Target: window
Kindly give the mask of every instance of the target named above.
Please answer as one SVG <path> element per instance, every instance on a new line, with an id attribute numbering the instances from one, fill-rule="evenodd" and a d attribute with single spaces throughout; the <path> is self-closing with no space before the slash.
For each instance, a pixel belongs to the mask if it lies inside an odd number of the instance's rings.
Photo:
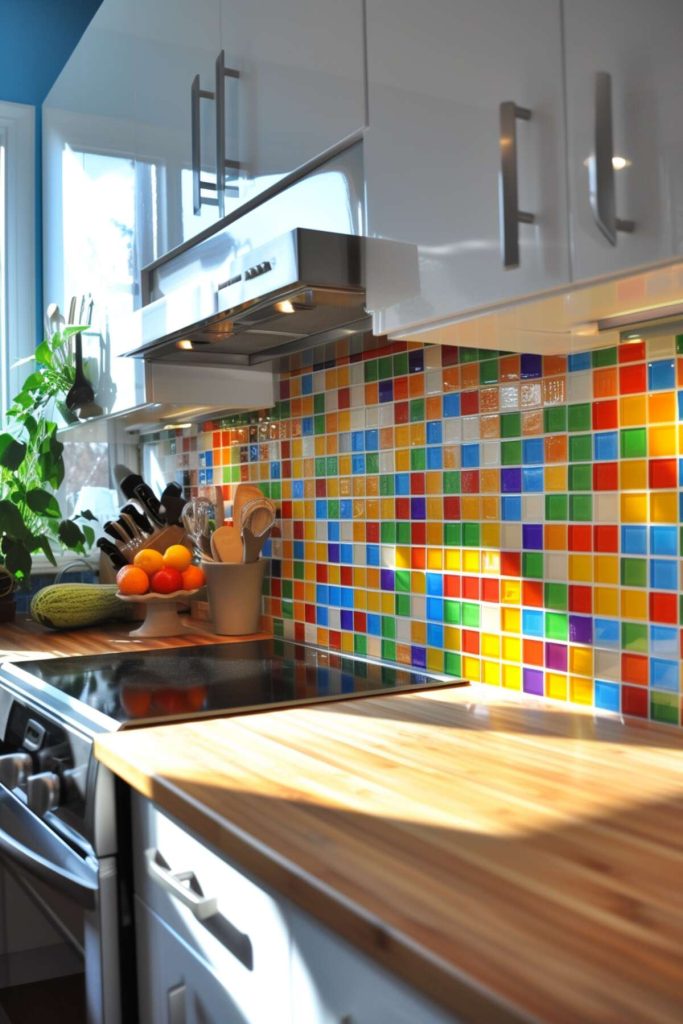
<path id="1" fill-rule="evenodd" d="M 34 107 L 10 103 L 0 103 L 0 413 L 3 419 L 10 400 L 19 389 L 28 367 L 15 365 L 33 352 L 36 342 L 35 230 Z"/>

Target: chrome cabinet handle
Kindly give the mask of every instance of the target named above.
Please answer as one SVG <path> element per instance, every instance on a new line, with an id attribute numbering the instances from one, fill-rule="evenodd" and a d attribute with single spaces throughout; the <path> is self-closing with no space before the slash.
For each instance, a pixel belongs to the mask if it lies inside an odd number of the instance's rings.
<path id="1" fill-rule="evenodd" d="M 239 170 L 241 166 L 240 162 L 232 159 L 226 159 L 226 128 L 225 121 L 226 101 L 225 78 L 240 79 L 240 71 L 225 66 L 225 53 L 222 49 L 216 60 L 215 69 L 216 153 L 216 174 L 218 201 L 220 215 L 224 215 L 224 202 L 226 194 L 239 195 L 238 187 L 226 186 L 225 179 L 225 170 Z"/>
<path id="2" fill-rule="evenodd" d="M 201 891 L 193 871 L 173 872 L 158 851 L 152 848 L 145 851 L 145 856 L 148 873 L 152 879 L 164 889 L 169 892 L 188 908 L 198 920 L 204 920 L 217 913 L 217 899 L 213 897 L 205 897 Z"/>
<path id="3" fill-rule="evenodd" d="M 617 232 L 634 232 L 635 225 L 633 221 L 619 219 L 616 214 L 615 182 L 614 171 L 612 103 L 611 74 L 605 72 L 597 72 L 595 78 L 595 127 L 594 152 L 589 161 L 589 196 L 595 222 L 612 246 L 617 246 Z"/>
<path id="4" fill-rule="evenodd" d="M 517 132 L 516 125 L 517 119 L 528 121 L 533 117 L 530 109 L 517 106 L 513 101 L 507 101 L 500 104 L 500 140 L 501 166 L 499 182 L 499 204 L 501 255 L 504 269 L 518 267 L 520 262 L 519 241 L 519 223 L 532 224 L 535 219 L 533 214 L 519 210 L 518 202 Z"/>
<path id="5" fill-rule="evenodd" d="M 186 1024 L 186 984 L 181 984 L 168 989 L 167 997 L 168 1011 L 168 1024 Z"/>
<path id="6" fill-rule="evenodd" d="M 191 87 L 191 149 L 193 192 L 193 212 L 199 215 L 202 205 L 218 205 L 218 198 L 202 196 L 202 189 L 216 191 L 216 184 L 201 180 L 201 156 L 200 99 L 214 99 L 214 93 L 210 91 L 201 89 L 199 75 L 195 75 Z"/>

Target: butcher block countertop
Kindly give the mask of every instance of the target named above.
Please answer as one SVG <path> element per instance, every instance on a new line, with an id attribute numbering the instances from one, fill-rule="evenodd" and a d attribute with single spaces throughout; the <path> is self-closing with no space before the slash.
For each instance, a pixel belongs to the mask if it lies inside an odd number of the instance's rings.
<path id="1" fill-rule="evenodd" d="M 591 711 L 477 686 L 380 697 L 112 734 L 97 740 L 96 755 L 124 780 L 230 858 L 465 1021 L 487 1024 L 539 1020 L 553 1024 L 679 1024 L 683 1017 L 683 738 L 677 730 L 649 723 L 594 715 Z"/>

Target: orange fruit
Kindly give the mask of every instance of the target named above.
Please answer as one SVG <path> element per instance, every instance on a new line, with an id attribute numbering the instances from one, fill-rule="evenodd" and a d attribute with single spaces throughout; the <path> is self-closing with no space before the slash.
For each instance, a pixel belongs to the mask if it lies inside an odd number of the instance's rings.
<path id="1" fill-rule="evenodd" d="M 134 565 L 128 565 L 121 568 L 117 574 L 116 582 L 122 595 L 128 596 L 145 594 L 149 590 L 150 582 L 148 575 L 143 569 Z"/>
<path id="2" fill-rule="evenodd" d="M 142 569 L 150 576 L 161 569 L 164 565 L 163 555 L 158 551 L 151 548 L 145 548 L 136 553 L 133 560 L 133 564 Z"/>
<path id="3" fill-rule="evenodd" d="M 174 544 L 167 548 L 163 555 L 163 562 L 165 567 L 175 569 L 182 573 L 189 566 L 192 556 L 188 548 L 181 544 Z"/>
<path id="4" fill-rule="evenodd" d="M 201 587 L 205 584 L 205 575 L 201 567 L 191 564 L 182 572 L 183 590 L 192 590 Z"/>

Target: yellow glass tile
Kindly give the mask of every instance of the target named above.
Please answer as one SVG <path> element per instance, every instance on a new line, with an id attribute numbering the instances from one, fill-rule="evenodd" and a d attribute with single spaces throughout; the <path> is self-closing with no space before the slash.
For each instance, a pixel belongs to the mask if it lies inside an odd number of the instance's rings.
<path id="1" fill-rule="evenodd" d="M 307 395 L 302 397 L 301 404 L 301 413 L 303 417 L 307 417 L 313 415 L 314 410 L 313 395 Z"/>
<path id="2" fill-rule="evenodd" d="M 353 541 L 357 543 L 364 543 L 366 539 L 366 526 L 365 522 L 358 520 L 354 520 L 352 524 L 353 536 Z"/>
<path id="3" fill-rule="evenodd" d="M 662 457 L 676 455 L 676 428 L 672 425 L 664 426 L 650 426 L 647 431 L 648 447 L 648 455 L 652 458 Z"/>
<path id="4" fill-rule="evenodd" d="M 622 618 L 644 620 L 648 618 L 648 599 L 647 592 L 643 589 L 622 589 L 621 594 L 621 614 Z"/>
<path id="5" fill-rule="evenodd" d="M 353 576 L 354 586 L 357 588 L 362 588 L 364 593 L 367 585 L 367 571 L 365 567 L 354 567 L 353 572 Z M 360 594 L 356 594 L 356 598 L 360 598 Z"/>
<path id="6" fill-rule="evenodd" d="M 395 549 L 395 567 L 398 569 L 409 569 L 411 562 L 411 548 L 401 546 Z"/>
<path id="7" fill-rule="evenodd" d="M 500 686 L 501 678 L 501 665 L 497 662 L 484 660 L 482 663 L 482 681 L 487 684 L 490 685 Z"/>
<path id="8" fill-rule="evenodd" d="M 334 477 L 327 477 L 327 494 L 328 498 L 339 498 L 339 482 L 338 478 Z"/>
<path id="9" fill-rule="evenodd" d="M 521 660 L 521 641 L 519 637 L 512 637 L 504 636 L 502 643 L 502 658 L 507 661 L 520 662 Z"/>
<path id="10" fill-rule="evenodd" d="M 352 474 L 352 462 L 350 454 L 343 454 L 339 456 L 338 465 L 340 476 L 345 476 L 350 478 Z M 302 474 L 293 474 L 296 476 Z"/>
<path id="11" fill-rule="evenodd" d="M 493 521 L 498 522 L 500 518 L 499 498 L 492 496 L 484 496 L 481 500 L 481 519 L 485 521 Z"/>
<path id="12" fill-rule="evenodd" d="M 648 419 L 650 423 L 670 423 L 677 419 L 676 412 L 675 394 L 672 390 L 667 392 L 656 392 L 648 394 Z"/>
<path id="13" fill-rule="evenodd" d="M 497 658 L 500 654 L 500 638 L 497 634 L 489 633 L 483 633 L 481 636 L 481 652 L 483 656 L 490 658 Z"/>
<path id="14" fill-rule="evenodd" d="M 365 478 L 366 492 L 367 496 L 374 497 L 379 497 L 379 476 L 375 475 L 371 475 L 366 477 Z M 328 495 L 329 493 L 329 479 L 328 482 Z"/>
<path id="15" fill-rule="evenodd" d="M 461 631 L 459 628 L 451 626 L 446 626 L 444 630 L 444 645 L 446 650 L 453 651 L 459 651 L 461 644 Z"/>
<path id="16" fill-rule="evenodd" d="M 497 469 L 482 469 L 480 472 L 480 489 L 481 493 L 490 494 L 498 494 L 500 489 L 500 471 Z"/>
<path id="17" fill-rule="evenodd" d="M 622 427 L 644 425 L 646 421 L 646 395 L 629 395 L 620 398 L 619 403 L 620 423 Z"/>
<path id="18" fill-rule="evenodd" d="M 349 387 L 350 377 L 349 365 L 342 365 L 337 367 L 336 371 L 337 375 L 337 388 Z"/>
<path id="19" fill-rule="evenodd" d="M 359 611 L 366 610 L 367 606 L 367 591 L 362 590 L 356 592 L 355 597 L 355 609 Z"/>
<path id="20" fill-rule="evenodd" d="M 319 562 L 325 562 L 327 558 L 327 544 L 318 543 L 315 545 L 316 555 L 316 560 Z"/>
<path id="21" fill-rule="evenodd" d="M 428 525 L 433 525 L 437 524 L 441 526 L 443 519 L 443 499 L 440 497 L 428 496 L 426 500 L 426 517 L 428 521 Z M 441 539 L 437 542 L 441 544 Z"/>
<path id="22" fill-rule="evenodd" d="M 380 499 L 381 518 L 384 520 L 392 520 L 394 517 L 395 506 L 393 498 L 384 497 Z"/>
<path id="23" fill-rule="evenodd" d="M 462 520 L 473 521 L 478 521 L 480 518 L 480 497 L 473 495 L 466 495 L 461 497 L 461 516 Z"/>
<path id="24" fill-rule="evenodd" d="M 592 560 L 590 555 L 586 554 L 579 554 L 571 553 L 568 558 L 568 568 L 569 580 L 575 582 L 592 582 Z"/>
<path id="25" fill-rule="evenodd" d="M 442 479 L 440 471 L 428 471 L 425 476 L 425 485 L 427 495 L 440 495 L 442 492 Z"/>
<path id="26" fill-rule="evenodd" d="M 480 551 L 476 549 L 465 549 L 463 552 L 463 572 L 468 573 L 480 573 Z"/>
<path id="27" fill-rule="evenodd" d="M 565 524 L 547 523 L 544 528 L 544 548 L 548 551 L 567 551 L 567 528 Z"/>
<path id="28" fill-rule="evenodd" d="M 593 591 L 594 607 L 595 614 L 616 617 L 619 613 L 619 592 L 616 588 L 600 587 L 595 587 Z"/>
<path id="29" fill-rule="evenodd" d="M 501 603 L 506 604 L 517 605 L 521 604 L 521 580 L 513 580 L 501 579 Z"/>
<path id="30" fill-rule="evenodd" d="M 426 644 L 426 632 L 427 628 L 426 623 L 418 620 L 413 620 L 411 623 L 411 642 L 417 644 Z"/>
<path id="31" fill-rule="evenodd" d="M 648 471 L 646 459 L 634 459 L 622 462 L 622 471 L 621 476 L 622 486 L 622 490 L 642 490 L 648 488 Z"/>
<path id="32" fill-rule="evenodd" d="M 325 391 L 328 392 L 338 387 L 337 378 L 337 369 L 327 369 L 325 372 Z"/>
<path id="33" fill-rule="evenodd" d="M 481 560 L 481 573 L 489 575 L 498 575 L 500 571 L 500 552 L 497 550 L 483 550 Z M 496 546 L 492 541 L 487 538 L 483 538 L 483 542 L 492 547 Z M 499 534 L 499 528 L 496 523 L 496 529 Z"/>
<path id="34" fill-rule="evenodd" d="M 371 592 L 378 591 L 380 583 L 380 576 L 379 569 L 372 567 L 367 567 L 367 586 Z M 379 601 L 371 608 L 370 604 L 368 604 L 368 610 L 379 610 Z"/>
<path id="35" fill-rule="evenodd" d="M 395 444 L 397 449 L 410 447 L 410 427 L 406 423 L 395 427 L 394 433 L 395 435 Z"/>
<path id="36" fill-rule="evenodd" d="M 567 466 L 563 464 L 559 465 L 554 465 L 546 466 L 544 472 L 545 490 L 555 492 L 567 492 Z"/>
<path id="37" fill-rule="evenodd" d="M 497 439 L 500 435 L 500 426 L 499 415 L 494 413 L 481 415 L 479 423 L 480 427 L 480 435 L 482 439 Z"/>
<path id="38" fill-rule="evenodd" d="M 430 570 L 440 571 L 443 567 L 443 551 L 439 548 L 428 548 L 427 553 L 427 568 Z"/>
<path id="39" fill-rule="evenodd" d="M 426 524 L 426 542 L 428 546 L 441 546 L 443 542 L 443 525 L 441 520 L 436 521 L 428 521 Z"/>
<path id="40" fill-rule="evenodd" d="M 411 574 L 411 589 L 413 594 L 426 594 L 426 573 L 419 571 L 413 571 Z"/>
<path id="41" fill-rule="evenodd" d="M 569 670 L 573 675 L 584 676 L 592 676 L 593 670 L 593 651 L 591 647 L 575 646 L 570 646 L 569 651 Z"/>
<path id="42" fill-rule="evenodd" d="M 460 553 L 460 549 L 447 549 L 445 555 L 445 569 L 450 572 L 456 572 L 460 570 L 461 562 Z"/>
<path id="43" fill-rule="evenodd" d="M 354 649 L 354 637 L 353 633 L 349 632 L 343 632 L 341 638 L 341 648 L 343 652 L 353 653 Z"/>
<path id="44" fill-rule="evenodd" d="M 480 681 L 480 659 L 469 655 L 464 655 L 462 658 L 462 673 L 464 678 L 471 682 L 476 682 Z M 468 366 L 473 364 L 464 364 Z"/>
<path id="45" fill-rule="evenodd" d="M 572 703 L 590 705 L 593 703 L 593 681 L 590 679 L 570 677 L 569 688 L 569 699 Z"/>
<path id="46" fill-rule="evenodd" d="M 647 520 L 647 493 L 621 493 L 621 521 L 624 523 L 645 523 Z"/>
<path id="47" fill-rule="evenodd" d="M 546 696 L 554 699 L 563 700 L 567 700 L 567 676 L 563 674 L 552 672 L 546 673 L 545 688 L 545 692 Z"/>
<path id="48" fill-rule="evenodd" d="M 668 491 L 656 492 L 654 491 L 649 494 L 650 500 L 650 521 L 653 523 L 678 523 L 678 492 L 672 491 Z"/>
<path id="49" fill-rule="evenodd" d="M 444 672 L 444 652 L 435 648 L 428 648 L 427 653 L 427 667 L 428 671 L 437 672 Z"/>
<path id="50" fill-rule="evenodd" d="M 520 633 L 521 623 L 521 613 L 519 609 L 515 608 L 510 608 L 504 607 L 501 611 L 501 627 L 504 632 L 513 633 Z"/>
<path id="51" fill-rule="evenodd" d="M 316 565 L 311 561 L 306 561 L 304 564 L 304 578 L 308 581 L 315 582 L 316 578 Z M 306 599 L 310 601 L 315 601 L 315 592 L 313 589 L 311 597 L 307 595 Z"/>
<path id="52" fill-rule="evenodd" d="M 410 472 L 410 449 L 404 448 L 406 449 L 397 449 L 394 454 L 395 462 L 395 467 L 397 472 Z"/>
<path id="53" fill-rule="evenodd" d="M 426 426 L 424 422 L 417 422 L 410 425 L 410 443 L 412 447 L 423 447 L 426 443 Z"/>
<path id="54" fill-rule="evenodd" d="M 340 571 L 341 567 L 338 565 L 332 564 L 328 566 L 328 580 L 331 585 L 340 585 Z"/>
<path id="55" fill-rule="evenodd" d="M 594 558 L 594 578 L 596 583 L 607 584 L 619 584 L 619 560 L 617 555 L 596 555 Z"/>
<path id="56" fill-rule="evenodd" d="M 517 665 L 505 664 L 502 668 L 502 683 L 503 687 L 514 690 L 520 690 L 522 681 L 521 667 Z"/>
<path id="57" fill-rule="evenodd" d="M 338 413 L 339 419 L 339 432 L 348 432 L 350 429 L 351 419 L 350 410 L 343 410 Z"/>
<path id="58" fill-rule="evenodd" d="M 395 609 L 395 605 L 394 594 L 390 592 L 381 592 L 381 611 L 384 615 L 393 616 Z"/>

